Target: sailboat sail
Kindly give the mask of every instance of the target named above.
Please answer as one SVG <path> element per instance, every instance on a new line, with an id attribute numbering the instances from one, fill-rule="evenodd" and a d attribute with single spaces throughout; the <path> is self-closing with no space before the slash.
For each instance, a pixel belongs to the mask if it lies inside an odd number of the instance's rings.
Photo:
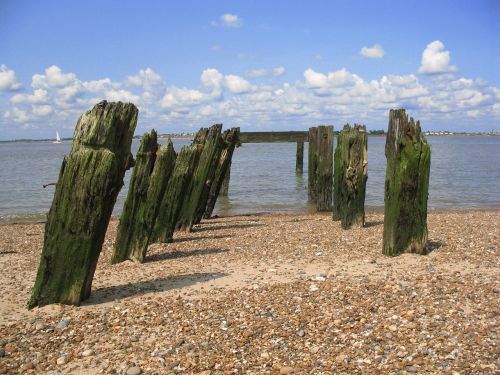
<path id="1" fill-rule="evenodd" d="M 62 143 L 61 140 L 60 136 L 57 130 L 56 132 L 56 140 L 52 143 Z"/>

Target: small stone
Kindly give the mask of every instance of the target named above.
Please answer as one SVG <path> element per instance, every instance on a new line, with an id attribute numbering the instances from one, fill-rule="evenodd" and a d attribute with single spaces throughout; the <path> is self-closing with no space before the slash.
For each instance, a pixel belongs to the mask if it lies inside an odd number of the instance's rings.
<path id="1" fill-rule="evenodd" d="M 395 332 L 398 330 L 397 326 L 393 325 L 391 325 L 388 327 L 390 331 Z"/>
<path id="2" fill-rule="evenodd" d="M 84 357 L 88 357 L 93 355 L 94 353 L 94 351 L 90 349 L 88 349 L 84 351 L 80 354 Z"/>
<path id="3" fill-rule="evenodd" d="M 0 349 L 0 358 L 3 358 L 5 355 L 5 349 L 1 348 L 3 349 Z"/>
<path id="4" fill-rule="evenodd" d="M 340 364 L 344 363 L 347 358 L 347 355 L 343 354 L 341 354 L 337 356 L 335 360 L 338 363 L 336 364 Z"/>
<path id="5" fill-rule="evenodd" d="M 34 325 L 35 329 L 38 330 L 43 330 L 45 327 L 46 326 L 44 322 L 42 321 L 36 321 Z"/>
<path id="6" fill-rule="evenodd" d="M 26 363 L 21 366 L 21 371 L 25 371 L 30 370 L 36 367 L 35 366 L 31 361 Z"/>
<path id="7" fill-rule="evenodd" d="M 319 290 L 319 288 L 316 284 L 312 284 L 309 289 L 312 293 L 313 292 Z"/>
<path id="8" fill-rule="evenodd" d="M 62 320 L 58 323 L 57 328 L 59 329 L 63 329 L 67 327 L 68 327 L 68 326 L 70 322 L 69 320 Z"/>
<path id="9" fill-rule="evenodd" d="M 56 361 L 57 365 L 63 365 L 67 363 L 67 358 L 66 356 L 62 356 L 56 359 L 58 360 Z"/>
<path id="10" fill-rule="evenodd" d="M 293 373 L 294 369 L 291 367 L 283 367 L 281 368 L 279 373 L 282 374 L 289 374 Z"/>
<path id="11" fill-rule="evenodd" d="M 417 371 L 417 369 L 413 366 L 407 366 L 406 371 L 410 373 L 416 373 Z"/>
<path id="12" fill-rule="evenodd" d="M 335 326 L 339 326 L 341 323 L 341 319 L 335 319 L 334 322 Z"/>
<path id="13" fill-rule="evenodd" d="M 129 367 L 126 372 L 126 375 L 140 375 L 142 372 L 141 368 L 137 366 L 133 366 L 135 367 Z"/>
<path id="14" fill-rule="evenodd" d="M 305 333 L 306 332 L 302 329 L 301 328 L 298 332 L 298 336 L 300 337 L 304 337 Z"/>
<path id="15" fill-rule="evenodd" d="M 327 278 L 327 276 L 323 274 L 322 274 L 315 276 L 314 280 L 317 281 L 325 281 Z"/>

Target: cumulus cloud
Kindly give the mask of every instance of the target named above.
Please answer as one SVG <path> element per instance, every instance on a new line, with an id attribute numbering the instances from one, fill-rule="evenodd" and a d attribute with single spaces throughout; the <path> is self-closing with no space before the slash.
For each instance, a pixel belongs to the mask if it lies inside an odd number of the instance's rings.
<path id="1" fill-rule="evenodd" d="M 14 91 L 19 89 L 22 87 L 21 83 L 17 81 L 16 74 L 14 70 L 8 68 L 6 65 L 2 64 L 1 66 L 0 64 L 0 92 L 5 91 Z"/>
<path id="2" fill-rule="evenodd" d="M 418 72 L 424 74 L 434 74 L 447 73 L 456 71 L 456 67 L 450 64 L 450 52 L 446 50 L 444 45 L 440 40 L 435 40 L 427 45 L 423 52 L 421 61 L 421 65 Z"/>
<path id="3" fill-rule="evenodd" d="M 430 80 L 413 73 L 399 75 L 387 74 L 376 79 L 368 80 L 344 68 L 330 71 L 315 70 L 311 68 L 304 70 L 302 78 L 292 82 L 283 82 L 275 78 L 284 74 L 285 69 L 280 67 L 248 71 L 244 77 L 210 67 L 202 71 L 198 83 L 188 87 L 166 85 L 162 77 L 150 68 L 145 68 L 121 81 L 114 81 L 106 77 L 88 81 L 80 80 L 75 73 L 63 72 L 58 66 L 51 66 L 41 73 L 33 75 L 31 92 L 9 94 L 8 99 L 0 103 L 0 111 L 6 124 L 20 124 L 28 128 L 49 126 L 49 121 L 71 129 L 80 114 L 101 100 L 133 102 L 141 108 L 141 119 L 138 132 L 145 130 L 144 124 L 157 127 L 159 131 L 185 131 L 188 123 L 194 129 L 215 122 L 222 122 L 229 126 L 253 126 L 257 124 L 270 124 L 274 128 L 294 126 L 306 128 L 312 124 L 330 122 L 339 123 L 366 120 L 369 127 L 374 122 L 385 124 L 388 108 L 411 108 L 412 116 L 422 120 L 440 123 L 444 120 L 454 119 L 480 122 L 487 118 L 500 119 L 500 90 L 480 80 L 450 75 L 439 75 Z M 269 77 L 265 80 L 255 79 L 261 77 Z"/>
<path id="4" fill-rule="evenodd" d="M 385 52 L 382 46 L 378 44 L 376 44 L 371 47 L 364 47 L 360 50 L 360 54 L 362 57 L 374 59 L 379 59 L 383 57 L 385 53 Z"/>

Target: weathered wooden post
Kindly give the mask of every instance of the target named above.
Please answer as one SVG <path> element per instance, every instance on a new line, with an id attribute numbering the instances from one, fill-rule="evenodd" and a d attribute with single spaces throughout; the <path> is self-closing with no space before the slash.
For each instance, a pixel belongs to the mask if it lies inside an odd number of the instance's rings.
<path id="1" fill-rule="evenodd" d="M 229 163 L 229 164 L 225 173 L 221 189 L 219 193 L 220 196 L 228 196 L 229 192 L 229 188 L 230 176 L 232 160 Z"/>
<path id="2" fill-rule="evenodd" d="M 333 126 L 318 126 L 318 145 L 317 174 L 316 191 L 317 189 L 316 205 L 317 211 L 332 211 L 333 179 Z"/>
<path id="3" fill-rule="evenodd" d="M 111 263 L 118 263 L 128 259 L 140 263 L 144 261 L 152 230 L 158 214 L 159 204 L 164 194 L 169 179 L 172 173 L 176 157 L 171 139 L 158 150 L 157 135 L 154 130 L 150 133 L 146 133 L 141 140 L 141 145 L 137 154 L 134 172 L 131 178 L 129 190 L 118 228 L 117 238 Z"/>
<path id="4" fill-rule="evenodd" d="M 368 155 L 367 150 L 367 138 L 366 127 L 363 125 L 355 125 L 351 128 L 347 123 L 337 138 L 337 145 L 335 150 L 335 154 L 333 210 L 333 216 L 334 220 L 340 220 L 342 228 L 347 229 L 354 225 L 363 227 L 365 220 L 365 211 L 364 207 L 367 176 Z"/>
<path id="5" fill-rule="evenodd" d="M 202 216 L 207 219 L 211 217 L 217 198 L 225 180 L 226 174 L 229 174 L 230 167 L 233 153 L 238 143 L 239 133 L 239 128 L 234 128 L 225 131 L 222 136 L 223 146 L 222 152 L 221 152 L 214 178 L 206 201 L 203 205 L 205 208 Z"/>
<path id="6" fill-rule="evenodd" d="M 158 215 L 154 224 L 152 232 L 148 243 L 152 243 L 158 240 L 162 242 L 172 242 L 173 233 L 181 211 L 187 188 L 191 180 L 200 155 L 200 151 L 198 143 L 192 145 L 183 147 L 176 159 L 173 171 L 163 195 L 157 200 L 158 210 Z"/>
<path id="7" fill-rule="evenodd" d="M 217 124 L 210 127 L 203 144 L 201 147 L 201 153 L 196 167 L 193 174 L 190 185 L 186 192 L 181 212 L 178 219 L 177 225 L 177 229 L 190 231 L 196 220 L 196 212 L 200 199 L 207 184 L 207 181 L 211 181 L 215 172 L 215 166 L 219 159 L 221 151 L 221 134 L 222 124 Z"/>
<path id="8" fill-rule="evenodd" d="M 316 202 L 317 194 L 317 171 L 318 163 L 317 156 L 318 158 L 317 150 L 317 146 L 318 138 L 317 140 L 318 132 L 318 128 L 316 127 L 309 128 L 308 141 L 309 145 L 308 146 L 308 195 L 311 202 Z"/>
<path id="9" fill-rule="evenodd" d="M 28 308 L 55 303 L 79 305 L 81 301 L 89 297 L 93 277 L 110 217 L 118 194 L 123 184 L 123 178 L 126 170 L 131 166 L 133 159 L 130 153 L 131 142 L 137 121 L 138 110 L 132 103 L 109 103 L 104 100 L 82 115 L 78 120 L 73 137 L 73 143 L 70 152 L 63 160 L 51 208 L 48 215 L 45 229 L 44 244 L 39 267 Z"/>
<path id="10" fill-rule="evenodd" d="M 386 140 L 385 153 L 387 160 L 387 164 L 385 184 L 385 207 L 383 245 L 383 254 L 393 256 L 406 252 L 426 254 L 426 245 L 428 236 L 427 227 L 427 207 L 431 150 L 421 131 L 419 120 L 415 123 L 412 117 L 409 121 L 404 109 L 390 110 L 388 132 Z"/>
<path id="11" fill-rule="evenodd" d="M 296 173 L 301 174 L 303 173 L 303 165 L 304 145 L 304 141 L 297 141 L 296 158 Z"/>

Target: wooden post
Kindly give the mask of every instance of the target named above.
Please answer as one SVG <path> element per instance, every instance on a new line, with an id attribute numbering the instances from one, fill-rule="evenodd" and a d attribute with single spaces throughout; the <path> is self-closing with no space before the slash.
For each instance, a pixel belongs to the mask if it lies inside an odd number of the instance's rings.
<path id="1" fill-rule="evenodd" d="M 303 164 L 304 146 L 304 142 L 302 141 L 297 141 L 296 160 L 296 173 L 302 174 L 303 172 Z"/>
<path id="2" fill-rule="evenodd" d="M 187 188 L 193 175 L 193 172 L 197 164 L 200 153 L 199 145 L 194 144 L 189 146 L 184 146 L 177 157 L 172 174 L 167 184 L 164 194 L 158 201 L 159 206 L 157 219 L 154 224 L 149 243 L 152 243 L 158 240 L 162 242 L 171 242 L 178 218 L 181 211 Z"/>
<path id="3" fill-rule="evenodd" d="M 426 244 L 428 235 L 427 228 L 427 206 L 431 150 L 421 131 L 419 120 L 415 124 L 413 117 L 409 119 L 404 109 L 390 111 L 388 130 L 385 149 L 387 164 L 385 184 L 385 211 L 384 220 L 383 251 L 385 255 L 394 256 L 406 252 L 422 254 L 427 254 Z"/>
<path id="4" fill-rule="evenodd" d="M 222 136 L 223 147 L 217 166 L 216 173 L 207 198 L 206 203 L 202 202 L 204 208 L 203 217 L 208 219 L 210 218 L 214 209 L 216 201 L 226 176 L 229 172 L 231 162 L 233 153 L 238 143 L 239 128 L 234 128 L 225 131 Z"/>
<path id="5" fill-rule="evenodd" d="M 225 173 L 221 189 L 219 193 L 220 196 L 228 196 L 229 192 L 230 175 L 231 169 L 232 159 L 229 163 L 229 164 Z"/>
<path id="6" fill-rule="evenodd" d="M 335 150 L 334 187 L 333 207 L 334 211 L 333 216 L 334 220 L 340 220 L 342 228 L 347 229 L 354 225 L 363 228 L 365 220 L 365 212 L 364 207 L 367 176 L 368 157 L 367 148 L 367 138 L 366 127 L 363 125 L 355 125 L 351 128 L 347 123 L 337 138 L 337 145 Z"/>
<path id="7" fill-rule="evenodd" d="M 73 137 L 73 143 L 70 152 L 63 160 L 51 208 L 48 215 L 45 229 L 44 244 L 39 267 L 28 308 L 55 303 L 79 305 L 81 301 L 89 297 L 93 277 L 110 217 L 118 194 L 123 184 L 123 177 L 131 162 L 130 146 L 137 121 L 138 110 L 132 103 L 109 103 L 104 100 L 82 115 L 78 120 Z"/>
<path id="8" fill-rule="evenodd" d="M 211 126 L 201 148 L 201 153 L 198 162 L 194 171 L 190 186 L 187 190 L 177 224 L 177 229 L 190 231 L 196 220 L 196 211 L 203 193 L 206 188 L 207 182 L 212 180 L 215 173 L 215 166 L 219 159 L 222 150 L 221 145 L 221 134 L 222 124 L 218 124 Z"/>
<path id="9" fill-rule="evenodd" d="M 308 147 L 308 195 L 311 202 L 316 202 L 317 194 L 317 157 L 317 142 L 318 128 L 316 127 L 309 128 Z"/>
<path id="10" fill-rule="evenodd" d="M 169 179 L 173 171 L 176 155 L 171 139 L 158 150 L 156 131 L 152 130 L 151 134 L 146 133 L 143 137 L 136 159 L 136 165 L 130 183 L 129 191 L 121 217 L 113 256 L 112 263 L 117 263 L 128 259 L 140 263 L 144 262 L 152 230 L 158 214 L 159 204 L 164 194 Z"/>
<path id="11" fill-rule="evenodd" d="M 331 211 L 332 209 L 333 172 L 333 126 L 318 126 L 317 131 L 317 169 L 316 192 L 316 205 L 317 211 Z"/>

